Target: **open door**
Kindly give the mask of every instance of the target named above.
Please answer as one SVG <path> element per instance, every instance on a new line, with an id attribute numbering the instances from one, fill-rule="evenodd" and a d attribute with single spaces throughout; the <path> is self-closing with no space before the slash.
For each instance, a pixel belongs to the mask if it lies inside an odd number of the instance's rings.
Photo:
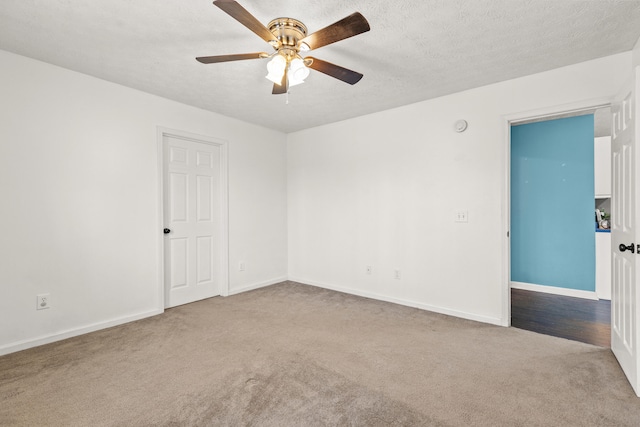
<path id="1" fill-rule="evenodd" d="M 640 165 L 640 157 L 638 145 L 640 127 L 637 123 L 639 118 L 637 106 L 640 92 L 640 66 L 633 70 L 631 82 L 627 83 L 612 105 L 612 228 L 612 296 L 611 347 L 636 394 L 640 397 L 640 316 L 638 312 L 640 305 L 640 276 L 638 272 L 640 265 L 640 233 L 637 228 L 640 224 L 640 186 L 637 181 L 640 175 L 636 173 L 636 165 Z"/>

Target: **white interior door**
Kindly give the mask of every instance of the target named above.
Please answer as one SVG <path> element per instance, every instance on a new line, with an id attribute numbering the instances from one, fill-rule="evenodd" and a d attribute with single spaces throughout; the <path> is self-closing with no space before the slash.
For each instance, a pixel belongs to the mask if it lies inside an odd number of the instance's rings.
<path id="1" fill-rule="evenodd" d="M 165 306 L 170 307 L 214 296 L 220 294 L 219 283 L 221 263 L 221 228 L 220 205 L 221 201 L 220 180 L 221 173 L 220 160 L 220 147 L 216 145 L 165 135 L 163 139 L 164 162 L 163 175 L 164 231 L 165 235 L 164 248 Z"/>
<path id="2" fill-rule="evenodd" d="M 637 124 L 638 118 L 637 101 L 640 90 L 638 90 L 640 67 L 634 70 L 631 82 L 627 84 L 612 106 L 613 123 L 612 128 L 612 233 L 612 331 L 611 348 L 636 393 L 640 397 L 640 354 L 639 350 L 640 328 L 640 317 L 637 310 L 640 305 L 638 266 L 640 244 L 638 228 L 640 224 L 640 187 L 637 183 L 636 165 L 640 164 L 640 157 L 637 150 L 638 132 L 640 128 Z"/>

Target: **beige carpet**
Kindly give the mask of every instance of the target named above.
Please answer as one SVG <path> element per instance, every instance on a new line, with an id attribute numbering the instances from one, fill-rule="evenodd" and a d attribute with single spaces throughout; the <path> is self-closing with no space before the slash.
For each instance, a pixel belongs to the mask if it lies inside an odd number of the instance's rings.
<path id="1" fill-rule="evenodd" d="M 609 349 L 514 329 L 493 326 L 288 282 L 226 298 L 214 298 L 169 310 L 163 315 L 29 350 L 0 357 L 0 426 L 39 426 L 240 425 L 265 426 L 422 426 L 640 426 L 640 405 Z"/>

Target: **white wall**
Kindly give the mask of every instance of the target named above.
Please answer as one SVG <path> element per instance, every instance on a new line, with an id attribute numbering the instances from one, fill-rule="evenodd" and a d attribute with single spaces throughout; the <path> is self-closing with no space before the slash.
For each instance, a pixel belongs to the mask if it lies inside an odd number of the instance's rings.
<path id="1" fill-rule="evenodd" d="M 157 313 L 162 310 L 159 289 L 159 245 L 162 227 L 158 222 L 158 126 L 224 139 L 229 142 L 229 183 L 230 293 L 287 279 L 286 172 L 286 139 L 284 134 L 218 115 L 13 54 L 0 51 L 0 80 L 3 85 L 0 109 L 0 354 Z M 50 293 L 51 309 L 36 311 L 36 294 Z M 237 269 L 239 260 L 246 261 L 247 271 L 240 273 Z"/>
<path id="2" fill-rule="evenodd" d="M 613 96 L 631 69 L 631 52 L 617 55 L 459 93 L 288 135 L 289 279 L 497 324 L 509 324 L 503 311 L 506 281 L 504 277 L 503 246 L 506 229 L 502 217 L 505 194 L 506 115 L 558 106 L 596 98 Z M 460 135 L 453 130 L 454 121 L 462 118 L 469 122 L 469 129 Z M 468 209 L 469 223 L 454 223 L 454 212 Z M 366 265 L 373 265 L 373 275 L 365 274 Z M 401 279 L 394 279 L 394 269 L 401 269 Z"/>
<path id="3" fill-rule="evenodd" d="M 287 279 L 295 280 L 494 323 L 505 323 L 501 310 L 503 291 L 502 260 L 505 115 L 614 95 L 628 74 L 633 59 L 630 52 L 300 132 L 286 135 L 22 57 L 0 51 L 0 80 L 4 82 L 0 110 L 0 354 L 161 312 L 157 258 L 162 224 L 158 223 L 158 177 L 157 126 L 229 140 L 230 293 Z M 35 294 L 51 293 L 51 310 L 35 311 Z M 457 209 L 469 210 L 469 224 L 455 224 L 452 216 Z M 458 118 L 469 120 L 469 130 L 459 135 L 451 129 Z M 238 261 L 246 262 L 246 272 L 237 272 Z M 401 280 L 393 279 L 393 269 L 401 269 Z M 365 265 L 373 265 L 373 275 L 365 274 Z"/>

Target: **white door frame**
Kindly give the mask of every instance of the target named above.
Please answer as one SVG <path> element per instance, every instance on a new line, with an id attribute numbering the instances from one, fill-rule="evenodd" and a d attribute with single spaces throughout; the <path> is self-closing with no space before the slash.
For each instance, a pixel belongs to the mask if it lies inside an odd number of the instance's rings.
<path id="1" fill-rule="evenodd" d="M 164 226 L 164 154 L 163 145 L 165 136 L 196 142 L 218 146 L 220 151 L 220 219 L 221 223 L 220 236 L 220 278 L 219 291 L 221 296 L 229 296 L 229 238 L 228 197 L 228 141 L 221 139 L 158 126 L 157 131 L 158 171 L 158 222 L 157 226 L 158 244 L 158 271 L 159 281 L 158 285 L 159 293 L 159 300 L 163 304 L 163 308 L 167 307 L 167 298 L 165 286 L 164 263 L 165 240 L 163 232 Z"/>
<path id="2" fill-rule="evenodd" d="M 509 235 L 510 229 L 510 184 L 511 168 L 510 159 L 511 155 L 510 150 L 511 146 L 510 129 L 512 125 L 539 119 L 552 119 L 564 114 L 584 112 L 610 106 L 614 97 L 606 97 L 568 104 L 548 107 L 540 109 L 511 114 L 502 116 L 504 137 L 502 150 L 503 154 L 502 218 L 502 303 L 502 326 L 511 326 L 511 303 L 510 280 L 510 239 Z"/>

